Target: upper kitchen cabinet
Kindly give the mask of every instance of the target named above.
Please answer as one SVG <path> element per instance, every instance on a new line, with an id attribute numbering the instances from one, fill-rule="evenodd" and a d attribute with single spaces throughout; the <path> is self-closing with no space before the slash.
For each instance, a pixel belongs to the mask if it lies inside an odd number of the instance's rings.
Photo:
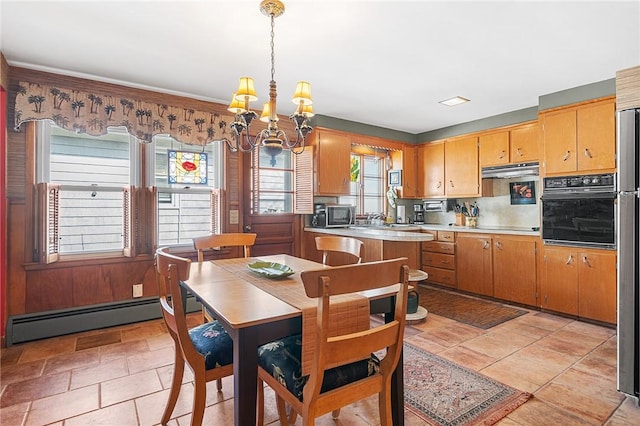
<path id="1" fill-rule="evenodd" d="M 509 131 L 504 131 L 479 136 L 480 162 L 482 166 L 491 166 L 502 165 L 510 163 L 510 150 L 509 146 L 510 138 Z"/>
<path id="2" fill-rule="evenodd" d="M 323 129 L 316 129 L 314 132 L 314 141 L 316 148 L 316 165 L 315 194 L 330 196 L 348 195 L 350 188 L 350 169 L 351 139 L 349 134 Z"/>
<path id="3" fill-rule="evenodd" d="M 444 141 L 426 143 L 418 147 L 418 197 L 429 198 L 445 197 L 445 145 Z"/>
<path id="4" fill-rule="evenodd" d="M 540 134 L 540 129 L 537 121 L 531 123 L 520 125 L 510 130 L 510 162 L 515 163 L 530 162 L 539 160 Z"/>
<path id="5" fill-rule="evenodd" d="M 394 150 L 390 152 L 390 154 L 392 161 L 392 169 L 395 170 L 402 169 L 402 180 L 401 184 L 398 188 L 398 195 L 402 198 L 416 198 L 420 196 L 418 190 L 418 184 L 419 180 L 418 175 L 418 147 L 413 145 L 404 145 L 401 150 Z"/>
<path id="6" fill-rule="evenodd" d="M 480 195 L 479 174 L 479 170 L 478 137 L 472 136 L 449 140 L 445 141 L 445 193 L 447 197 L 472 197 Z"/>
<path id="7" fill-rule="evenodd" d="M 613 97 L 599 101 L 556 110 L 541 114 L 542 118 L 544 139 L 544 161 L 546 175 L 560 175 L 578 172 L 585 173 L 615 172 L 615 105 Z"/>
<path id="8" fill-rule="evenodd" d="M 484 134 L 479 137 L 480 161 L 481 167 L 498 166 L 513 163 L 518 163 L 538 161 L 539 133 L 539 128 L 537 122 L 533 122 L 518 126 L 508 130 L 507 129 L 494 133 Z"/>

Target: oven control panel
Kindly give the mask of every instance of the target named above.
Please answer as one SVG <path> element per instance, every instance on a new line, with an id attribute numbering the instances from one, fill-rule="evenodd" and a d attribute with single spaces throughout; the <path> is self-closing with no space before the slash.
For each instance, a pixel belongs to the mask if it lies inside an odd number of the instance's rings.
<path id="1" fill-rule="evenodd" d="M 615 186 L 615 174 L 597 174 L 595 175 L 583 175 L 560 177 L 552 177 L 544 179 L 544 190 L 586 190 L 590 188 L 597 190 L 614 190 Z"/>

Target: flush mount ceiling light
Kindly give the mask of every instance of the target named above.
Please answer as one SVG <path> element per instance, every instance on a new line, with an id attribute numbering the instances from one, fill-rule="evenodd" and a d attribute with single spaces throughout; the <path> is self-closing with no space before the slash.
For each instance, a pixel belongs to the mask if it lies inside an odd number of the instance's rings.
<path id="1" fill-rule="evenodd" d="M 304 151 L 305 138 L 312 129 L 308 120 L 313 116 L 312 101 L 309 82 L 303 81 L 298 82 L 292 100 L 297 106 L 296 110 L 290 117 L 295 125 L 295 141 L 290 141 L 284 131 L 279 129 L 277 124 L 278 120 L 276 105 L 277 94 L 275 77 L 274 32 L 274 19 L 284 14 L 284 4 L 278 0 L 263 0 L 260 5 L 260 9 L 263 14 L 270 17 L 271 23 L 271 78 L 269 86 L 269 101 L 264 103 L 260 120 L 268 123 L 268 127 L 257 134 L 254 139 L 251 138 L 250 125 L 253 119 L 258 117 L 256 113 L 250 109 L 249 103 L 257 100 L 253 77 L 241 77 L 238 90 L 234 93 L 228 110 L 236 115 L 231 126 L 235 134 L 235 142 L 226 141 L 232 151 L 250 152 L 261 146 L 271 157 L 271 165 L 275 167 L 275 157 L 282 152 L 283 148 L 291 149 L 296 155 Z"/>
<path id="2" fill-rule="evenodd" d="M 470 101 L 469 99 L 459 96 L 457 96 L 452 98 L 438 102 L 440 103 L 450 107 L 462 104 Z"/>

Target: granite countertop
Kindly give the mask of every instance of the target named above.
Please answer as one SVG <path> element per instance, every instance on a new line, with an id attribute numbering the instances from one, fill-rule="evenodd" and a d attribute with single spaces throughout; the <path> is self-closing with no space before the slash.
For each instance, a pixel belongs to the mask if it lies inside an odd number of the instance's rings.
<path id="1" fill-rule="evenodd" d="M 421 233 L 419 227 L 403 227 L 397 229 L 407 229 L 401 231 L 393 230 L 393 227 L 354 226 L 347 228 L 312 228 L 308 227 L 304 229 L 305 231 L 350 237 L 363 238 L 388 241 L 407 242 L 414 242 L 431 241 L 434 239 L 432 235 L 425 233 Z"/>
<path id="2" fill-rule="evenodd" d="M 517 235 L 535 236 L 537 237 L 541 236 L 539 228 L 535 231 L 531 228 L 508 227 L 486 226 L 480 226 L 476 228 L 469 228 L 464 226 L 433 224 L 425 224 L 423 225 L 419 225 L 423 230 L 442 231 L 467 232 L 474 233 L 506 234 Z"/>
<path id="3" fill-rule="evenodd" d="M 487 226 L 480 226 L 476 228 L 470 228 L 462 226 L 435 224 L 393 224 L 390 226 L 382 226 L 358 225 L 345 228 L 317 228 L 307 227 L 303 230 L 307 231 L 337 235 L 395 241 L 430 241 L 432 238 L 425 238 L 425 234 L 420 234 L 422 230 L 433 231 L 446 231 L 476 233 L 521 235 L 539 237 L 541 231 L 529 228 Z"/>

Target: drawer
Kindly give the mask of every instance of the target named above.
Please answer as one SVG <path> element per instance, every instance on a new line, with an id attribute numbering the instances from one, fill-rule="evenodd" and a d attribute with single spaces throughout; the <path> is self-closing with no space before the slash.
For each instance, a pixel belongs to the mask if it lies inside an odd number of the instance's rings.
<path id="1" fill-rule="evenodd" d="M 455 243 L 435 241 L 428 241 L 426 242 L 422 242 L 422 250 L 428 252 L 432 252 L 450 254 L 455 254 Z"/>
<path id="2" fill-rule="evenodd" d="M 455 271 L 427 266 L 423 264 L 422 269 L 425 272 L 429 275 L 427 281 L 455 288 L 456 286 L 456 278 Z"/>
<path id="3" fill-rule="evenodd" d="M 438 241 L 454 242 L 455 240 L 455 232 L 453 231 L 438 231 L 437 238 Z"/>
<path id="4" fill-rule="evenodd" d="M 433 267 L 455 270 L 455 256 L 453 255 L 439 253 L 427 252 L 422 252 L 422 264 Z"/>

